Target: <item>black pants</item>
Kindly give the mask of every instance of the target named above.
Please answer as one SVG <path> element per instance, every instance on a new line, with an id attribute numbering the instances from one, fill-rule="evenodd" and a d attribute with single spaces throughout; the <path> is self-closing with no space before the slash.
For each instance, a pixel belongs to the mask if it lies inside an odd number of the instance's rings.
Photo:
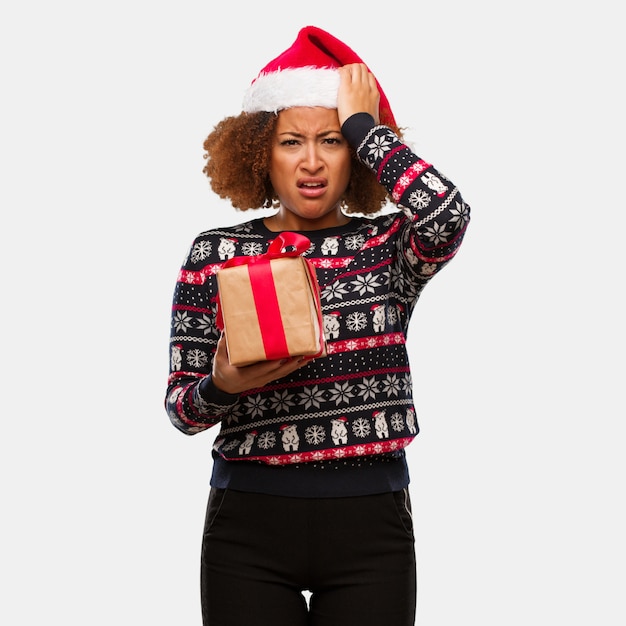
<path id="1" fill-rule="evenodd" d="M 208 504 L 202 549 L 201 588 L 203 625 L 211 626 L 414 626 L 416 605 L 416 573 L 413 530 L 408 491 L 358 497 L 314 499 L 281 497 L 212 489 Z M 303 590 L 310 590 L 310 607 L 306 602 Z"/>

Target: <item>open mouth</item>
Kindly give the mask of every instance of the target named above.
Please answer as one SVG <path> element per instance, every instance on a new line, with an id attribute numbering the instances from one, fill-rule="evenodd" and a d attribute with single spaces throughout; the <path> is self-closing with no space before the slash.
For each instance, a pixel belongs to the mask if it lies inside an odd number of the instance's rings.
<path id="1" fill-rule="evenodd" d="M 299 189 L 300 188 L 315 189 L 320 188 L 324 188 L 325 184 L 321 182 L 302 182 L 298 184 Z"/>

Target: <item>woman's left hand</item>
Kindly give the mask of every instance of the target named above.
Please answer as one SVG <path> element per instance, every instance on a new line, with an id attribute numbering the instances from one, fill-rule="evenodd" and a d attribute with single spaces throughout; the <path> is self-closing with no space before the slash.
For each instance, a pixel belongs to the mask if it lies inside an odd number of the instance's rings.
<path id="1" fill-rule="evenodd" d="M 380 96 L 375 78 L 369 71 L 366 65 L 361 63 L 345 65 L 339 69 L 340 79 L 340 85 L 338 93 L 338 111 L 339 121 L 341 125 L 353 114 L 363 112 L 370 113 L 378 125 L 379 121 L 379 106 Z"/>

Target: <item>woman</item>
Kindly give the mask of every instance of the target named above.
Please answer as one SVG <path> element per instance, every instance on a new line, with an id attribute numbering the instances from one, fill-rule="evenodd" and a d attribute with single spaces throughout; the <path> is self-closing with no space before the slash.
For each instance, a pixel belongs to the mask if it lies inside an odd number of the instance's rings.
<path id="1" fill-rule="evenodd" d="M 202 233 L 194 240 L 177 282 L 173 307 L 170 375 L 165 405 L 173 425 L 188 435 L 221 424 L 213 449 L 213 472 L 202 547 L 201 595 L 204 625 L 408 625 L 414 623 L 416 594 L 414 540 L 408 489 L 409 477 L 404 449 L 418 433 L 405 340 L 410 316 L 424 285 L 457 253 L 469 220 L 469 209 L 453 184 L 404 145 L 384 92 L 365 64 L 349 47 L 319 28 L 304 27 L 291 47 L 265 66 L 246 93 L 242 114 L 222 120 L 206 139 L 206 173 L 215 192 L 241 210 L 275 206 L 272 216 Z M 265 253 L 270 241 L 283 231 L 301 232 L 312 242 L 305 256 L 316 266 L 327 340 L 327 355 L 312 360 L 296 357 L 237 367 L 229 364 L 225 339 L 216 326 L 216 272 L 229 257 Z M 389 199 L 401 209 L 394 213 L 379 214 Z M 310 591 L 310 605 L 305 601 L 304 590 Z"/>

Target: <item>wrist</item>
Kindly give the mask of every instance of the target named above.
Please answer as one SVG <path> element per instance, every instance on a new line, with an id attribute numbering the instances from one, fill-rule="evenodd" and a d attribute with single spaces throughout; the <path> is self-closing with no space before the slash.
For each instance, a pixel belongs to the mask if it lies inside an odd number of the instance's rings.
<path id="1" fill-rule="evenodd" d="M 341 128 L 341 132 L 353 148 L 357 147 L 367 134 L 375 125 L 375 120 L 368 112 L 361 112 L 359 113 L 355 113 L 346 119 Z"/>
<path id="2" fill-rule="evenodd" d="M 238 398 L 240 394 L 234 393 L 230 393 L 221 389 L 215 382 L 212 375 L 206 375 L 200 382 L 198 386 L 198 391 L 201 397 L 206 401 L 221 404 L 233 404 Z"/>

